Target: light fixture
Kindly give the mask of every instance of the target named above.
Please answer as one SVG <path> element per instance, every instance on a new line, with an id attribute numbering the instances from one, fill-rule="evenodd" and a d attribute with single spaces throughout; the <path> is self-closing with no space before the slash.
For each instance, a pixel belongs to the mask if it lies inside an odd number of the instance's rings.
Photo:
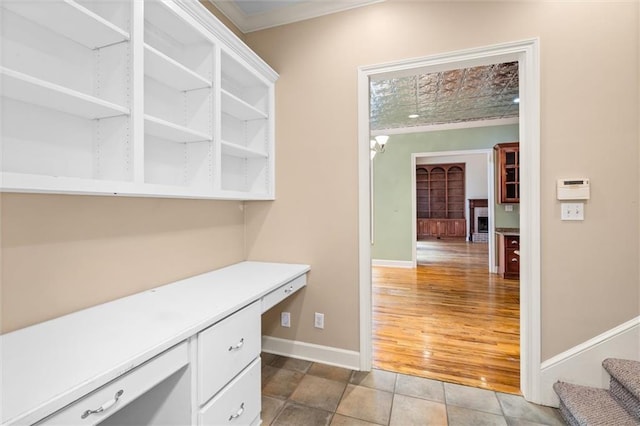
<path id="1" fill-rule="evenodd" d="M 420 117 L 419 114 L 415 113 L 411 114 L 407 117 L 413 119 L 415 118 L 419 118 Z"/>
<path id="2" fill-rule="evenodd" d="M 520 102 L 520 98 L 518 97 L 517 97 L 513 99 L 513 103 L 518 103 Z"/>
<path id="3" fill-rule="evenodd" d="M 378 135 L 371 139 L 370 142 L 371 159 L 373 159 L 377 153 L 383 153 L 385 150 L 385 146 L 389 138 L 389 135 Z"/>

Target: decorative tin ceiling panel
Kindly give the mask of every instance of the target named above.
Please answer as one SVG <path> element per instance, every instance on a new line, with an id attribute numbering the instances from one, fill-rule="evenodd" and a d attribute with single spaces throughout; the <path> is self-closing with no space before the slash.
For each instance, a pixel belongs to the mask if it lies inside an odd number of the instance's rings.
<path id="1" fill-rule="evenodd" d="M 519 96 L 518 73 L 518 62 L 511 62 L 428 74 L 424 74 L 370 81 L 370 115 L 372 131 L 389 129 L 504 118 L 519 117 L 519 105 L 513 101 Z"/>

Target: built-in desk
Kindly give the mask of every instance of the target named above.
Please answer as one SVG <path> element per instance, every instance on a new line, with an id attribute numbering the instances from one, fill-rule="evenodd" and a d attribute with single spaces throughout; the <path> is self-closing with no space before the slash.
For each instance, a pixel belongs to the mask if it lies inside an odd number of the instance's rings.
<path id="1" fill-rule="evenodd" d="M 244 262 L 228 267 L 179 281 L 0 336 L 2 371 L 1 424 L 59 424 L 63 425 L 112 424 L 125 425 L 158 424 L 217 424 L 232 418 L 235 424 L 260 424 L 260 314 L 305 285 L 309 265 Z"/>

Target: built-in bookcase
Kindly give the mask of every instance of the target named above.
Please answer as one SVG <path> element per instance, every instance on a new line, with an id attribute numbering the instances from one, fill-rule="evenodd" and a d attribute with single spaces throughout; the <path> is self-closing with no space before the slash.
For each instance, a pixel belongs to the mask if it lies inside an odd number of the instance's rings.
<path id="1" fill-rule="evenodd" d="M 45 2 L 9 0 L 0 3 L 2 26 L 1 84 L 2 104 L 2 191 L 105 194 L 232 199 L 274 199 L 274 85 L 277 75 L 197 2 L 163 1 L 52 0 Z"/>

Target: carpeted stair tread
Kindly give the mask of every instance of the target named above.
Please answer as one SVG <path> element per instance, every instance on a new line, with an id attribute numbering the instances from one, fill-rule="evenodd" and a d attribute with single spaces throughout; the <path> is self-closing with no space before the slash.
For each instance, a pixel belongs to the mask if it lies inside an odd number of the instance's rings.
<path id="1" fill-rule="evenodd" d="M 636 361 L 620 359 L 609 358 L 602 362 L 604 367 L 611 376 L 609 392 L 629 413 L 640 421 L 640 362 Z"/>
<path id="2" fill-rule="evenodd" d="M 607 372 L 618 381 L 636 398 L 640 400 L 640 362 L 638 361 L 612 358 L 608 358 L 603 361 L 603 365 Z"/>
<path id="3" fill-rule="evenodd" d="M 635 419 L 620 405 L 613 398 L 607 390 L 576 385 L 563 382 L 557 382 L 552 386 L 560 399 L 561 405 L 561 412 L 569 424 L 573 426 L 640 426 L 640 420 Z"/>

